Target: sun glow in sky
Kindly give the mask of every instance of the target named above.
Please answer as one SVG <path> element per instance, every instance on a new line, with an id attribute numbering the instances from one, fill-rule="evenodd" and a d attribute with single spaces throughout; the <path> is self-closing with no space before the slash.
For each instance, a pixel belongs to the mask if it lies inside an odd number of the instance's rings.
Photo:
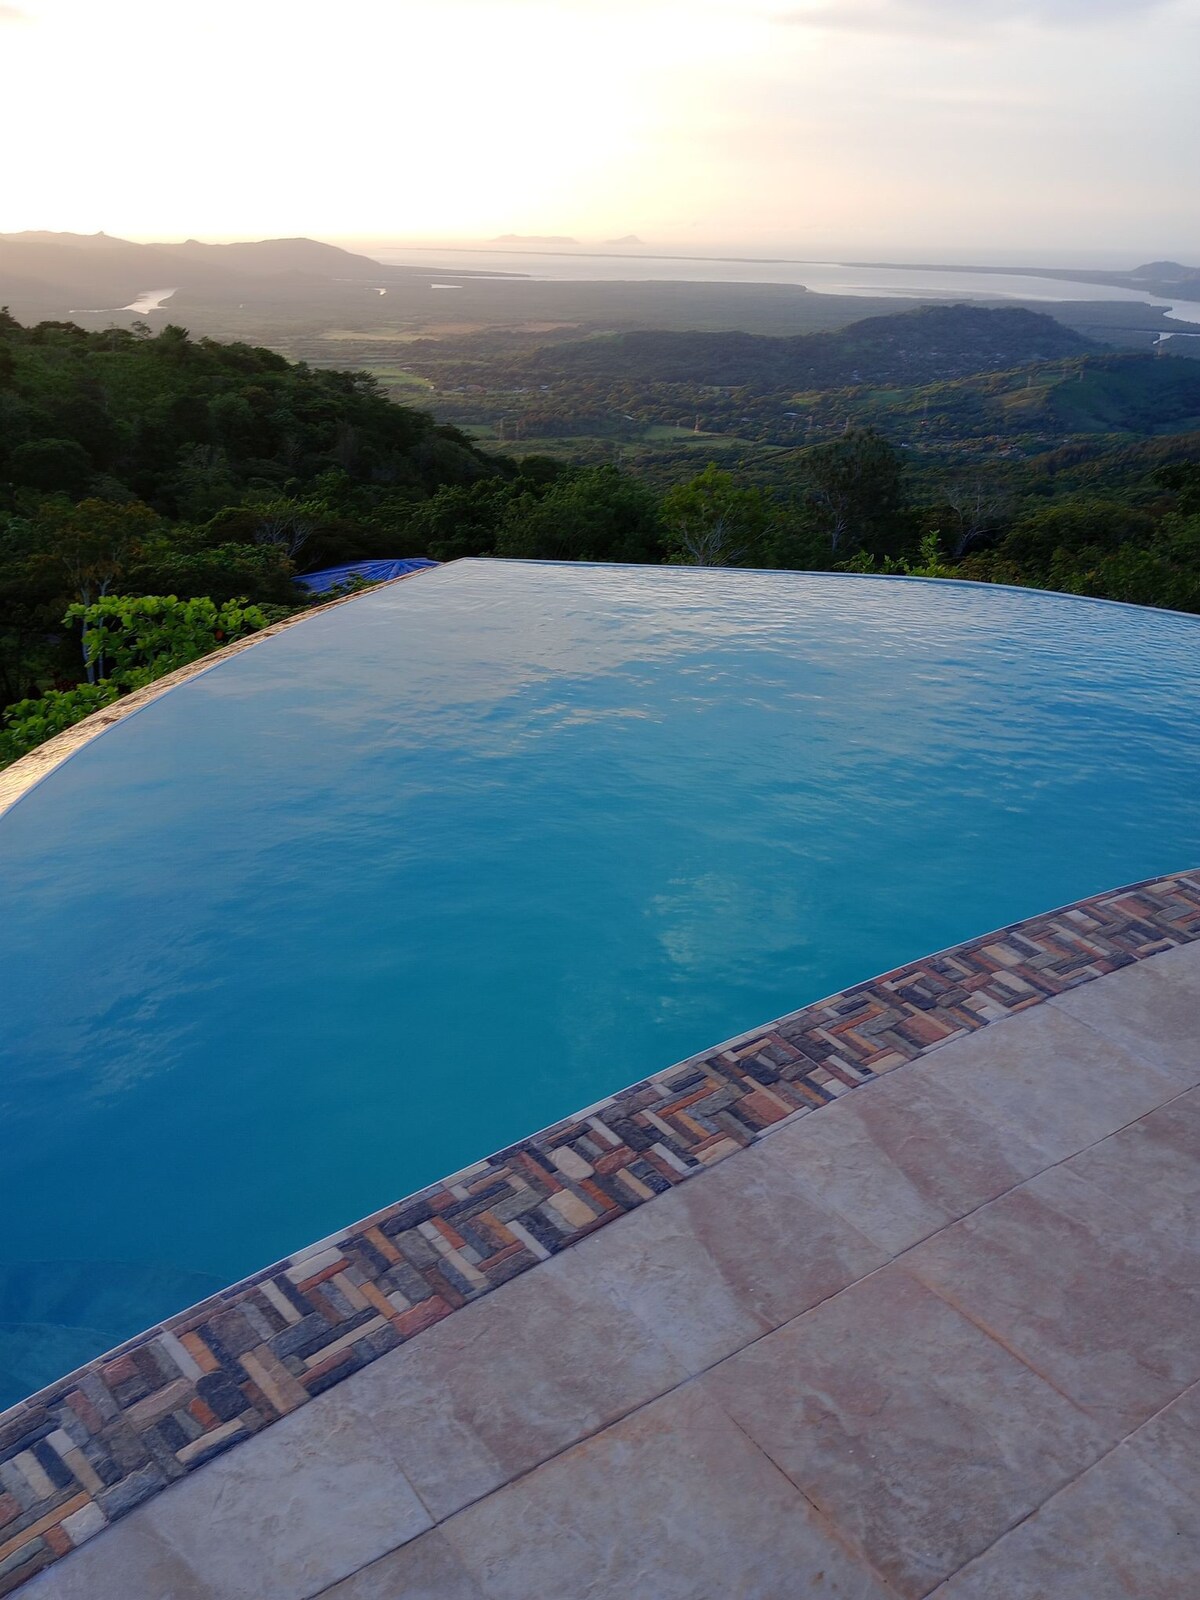
<path id="1" fill-rule="evenodd" d="M 653 244 L 906 253 L 991 251 L 1200 256 L 1200 0 L 338 0 L 208 0 L 201 6 L 146 0 L 17 0 L 0 4 L 0 138 L 5 154 L 0 231 L 45 228 L 149 238 L 309 235 L 351 239 L 483 239 L 499 233 L 566 234 L 593 241 L 634 232 Z"/>

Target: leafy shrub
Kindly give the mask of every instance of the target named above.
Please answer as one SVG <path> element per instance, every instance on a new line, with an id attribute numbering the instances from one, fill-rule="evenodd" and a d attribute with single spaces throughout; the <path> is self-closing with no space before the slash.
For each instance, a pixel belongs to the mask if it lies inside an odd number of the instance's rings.
<path id="1" fill-rule="evenodd" d="M 65 624 L 81 623 L 88 671 L 123 690 L 137 689 L 271 623 L 281 614 L 277 609 L 247 604 L 244 600 L 230 600 L 219 604 L 206 596 L 183 600 L 175 596 L 117 596 L 107 596 L 90 605 L 72 604 L 64 618 Z"/>
<path id="2" fill-rule="evenodd" d="M 39 697 L 20 700 L 8 708 L 4 715 L 4 724 L 0 731 L 0 765 L 7 765 L 51 738 L 116 700 L 120 691 L 113 682 L 83 684 L 66 691 L 50 690 Z"/>
<path id="3" fill-rule="evenodd" d="M 7 710 L 0 733 L 0 765 L 8 763 L 126 693 L 144 686 L 291 613 L 290 608 L 253 606 L 240 599 L 218 603 L 207 597 L 183 600 L 175 596 L 118 596 L 106 597 L 90 605 L 71 605 L 63 622 L 82 624 L 87 669 L 95 680 L 67 691 L 55 690 L 16 702 Z"/>

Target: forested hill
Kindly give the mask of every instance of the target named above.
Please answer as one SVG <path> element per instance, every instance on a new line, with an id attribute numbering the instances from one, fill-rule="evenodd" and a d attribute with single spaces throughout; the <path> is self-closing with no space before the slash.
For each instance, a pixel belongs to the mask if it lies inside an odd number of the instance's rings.
<path id="1" fill-rule="evenodd" d="M 385 398 L 367 374 L 295 366 L 268 349 L 191 338 L 183 327 L 167 325 L 157 336 L 118 328 L 90 333 L 62 321 L 25 327 L 0 310 L 0 764 L 141 679 L 182 664 L 245 626 L 261 626 L 270 613 L 243 614 L 245 604 L 293 609 L 304 601 L 294 574 L 344 562 L 422 553 L 426 532 L 408 542 L 413 517 L 442 496 L 487 492 L 521 494 L 519 464 L 485 455 L 455 429 Z M 85 663 L 78 622 L 63 628 L 70 606 L 114 605 L 134 631 L 144 624 L 163 648 L 124 666 L 134 676 L 103 685 L 93 681 L 95 662 Z M 29 701 L 30 720 L 16 744 L 5 730 L 4 705 Z"/>
<path id="2" fill-rule="evenodd" d="M 24 315 L 61 314 L 72 307 L 123 307 L 142 291 L 159 286 L 231 301 L 261 292 L 266 284 L 275 296 L 311 297 L 330 284 L 359 284 L 373 296 L 382 273 L 378 263 L 335 246 L 303 238 L 214 245 L 191 240 L 176 244 L 140 244 L 108 236 L 32 232 L 0 235 L 0 299 Z"/>
<path id="3" fill-rule="evenodd" d="M 267 349 L 190 339 L 185 329 L 169 325 L 154 338 L 118 328 L 89 333 L 69 324 L 47 323 L 28 329 L 0 311 L 0 487 L 46 494 L 136 498 L 164 516 L 203 519 L 252 490 L 262 493 L 305 492 L 332 470 L 374 497 L 422 498 L 437 488 L 512 469 L 485 456 L 459 431 L 384 398 L 368 375 L 295 366 Z"/>
<path id="4" fill-rule="evenodd" d="M 877 395 L 865 394 L 851 406 L 842 396 L 829 396 L 828 415 L 835 416 L 848 409 L 858 424 L 877 427 L 891 437 L 915 441 L 932 427 L 943 440 L 1029 437 L 1050 438 L 1095 434 L 1155 436 L 1191 431 L 1200 426 L 1200 361 L 1172 356 L 1105 352 L 1031 369 L 984 374 Z"/>
<path id="5" fill-rule="evenodd" d="M 991 308 L 962 304 L 935 306 L 860 321 L 840 330 L 784 338 L 736 333 L 638 331 L 548 345 L 529 355 L 523 366 L 530 377 L 548 381 L 590 377 L 617 378 L 627 384 L 688 383 L 782 391 L 862 385 L 911 385 L 1018 367 L 1102 349 L 1049 316 L 1019 308 Z"/>

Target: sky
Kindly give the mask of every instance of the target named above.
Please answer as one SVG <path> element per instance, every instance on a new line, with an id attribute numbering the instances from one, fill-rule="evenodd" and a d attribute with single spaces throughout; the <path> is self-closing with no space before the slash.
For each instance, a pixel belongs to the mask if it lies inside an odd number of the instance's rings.
<path id="1" fill-rule="evenodd" d="M 1100 259 L 1200 258 L 1200 0 L 264 0 L 0 0 L 0 146 L 6 151 L 0 229 L 102 230 L 131 239 L 240 238 L 302 234 L 329 239 L 475 241 L 506 233 L 571 235 L 588 244 L 632 233 L 661 248 L 742 249 L 908 260 Z"/>

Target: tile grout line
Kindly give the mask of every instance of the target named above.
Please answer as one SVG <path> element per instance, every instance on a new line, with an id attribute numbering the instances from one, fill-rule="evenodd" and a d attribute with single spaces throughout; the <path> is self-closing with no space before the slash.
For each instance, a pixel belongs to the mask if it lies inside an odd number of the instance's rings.
<path id="1" fill-rule="evenodd" d="M 929 1293 L 934 1295 L 1055 1393 L 1080 1416 L 1092 1420 L 1086 1411 L 1016 1350 L 935 1286 L 925 1282 L 904 1265 L 905 1259 L 929 1240 L 978 1215 L 1003 1199 L 1018 1192 L 1046 1173 L 1056 1170 L 1200 1088 L 1196 1085 L 1184 1088 L 1145 1112 L 1065 1156 L 1051 1162 L 959 1216 L 950 1219 L 933 1232 L 891 1256 L 883 1263 L 817 1300 L 794 1315 L 750 1338 L 733 1350 L 682 1378 L 679 1382 L 622 1411 L 489 1490 L 473 1497 L 440 1518 L 435 1518 L 431 1527 L 384 1552 L 306 1599 L 318 1600 L 342 1583 L 430 1532 L 439 1530 L 463 1512 L 527 1480 L 542 1469 L 567 1456 L 579 1446 L 591 1442 L 657 1403 L 703 1382 L 710 1374 L 837 1299 L 892 1268 L 897 1266 Z M 1103 1449 L 1100 1453 L 1004 1530 L 988 1545 L 960 1565 L 955 1572 L 986 1554 L 996 1543 L 1106 1459 L 1192 1388 L 1200 1386 L 1200 1380 L 1194 1380 L 1131 1431 Z M 873 1566 L 850 1537 L 837 1527 L 830 1516 L 800 1488 L 714 1396 L 706 1396 L 766 1458 L 822 1520 L 837 1530 L 838 1541 L 856 1555 L 885 1586 L 889 1583 Z M 630 1307 L 621 1307 L 625 1314 L 636 1321 L 666 1355 L 671 1357 L 675 1354 L 658 1336 L 654 1325 Z M 953 1572 L 940 1577 L 926 1596 L 954 1576 Z M 845 1217 L 819 1206 L 826 1215 L 845 1222 Z M 574 1248 L 580 1248 L 587 1242 L 581 1239 Z"/>
<path id="2" fill-rule="evenodd" d="M 934 1594 L 973 1564 L 983 1559 L 1001 1542 L 1122 1450 L 1131 1450 L 1141 1464 L 1168 1487 L 1177 1487 L 1162 1472 L 1153 1461 L 1146 1461 L 1131 1444 L 1136 1435 L 1151 1424 L 1166 1411 L 1194 1389 L 1200 1388 L 1200 1380 L 1194 1380 L 1128 1434 L 1120 1438 L 1099 1456 L 1001 1533 L 992 1543 L 945 1576 L 929 1594 Z"/>
<path id="3" fill-rule="evenodd" d="M 820 1524 L 827 1529 L 832 1541 L 857 1563 L 866 1569 L 886 1593 L 900 1595 L 895 1585 L 873 1563 L 866 1553 L 838 1522 L 805 1492 L 770 1454 L 714 1396 L 707 1394 L 706 1399 L 730 1422 L 757 1453 L 763 1457 L 788 1486 L 812 1512 Z"/>

